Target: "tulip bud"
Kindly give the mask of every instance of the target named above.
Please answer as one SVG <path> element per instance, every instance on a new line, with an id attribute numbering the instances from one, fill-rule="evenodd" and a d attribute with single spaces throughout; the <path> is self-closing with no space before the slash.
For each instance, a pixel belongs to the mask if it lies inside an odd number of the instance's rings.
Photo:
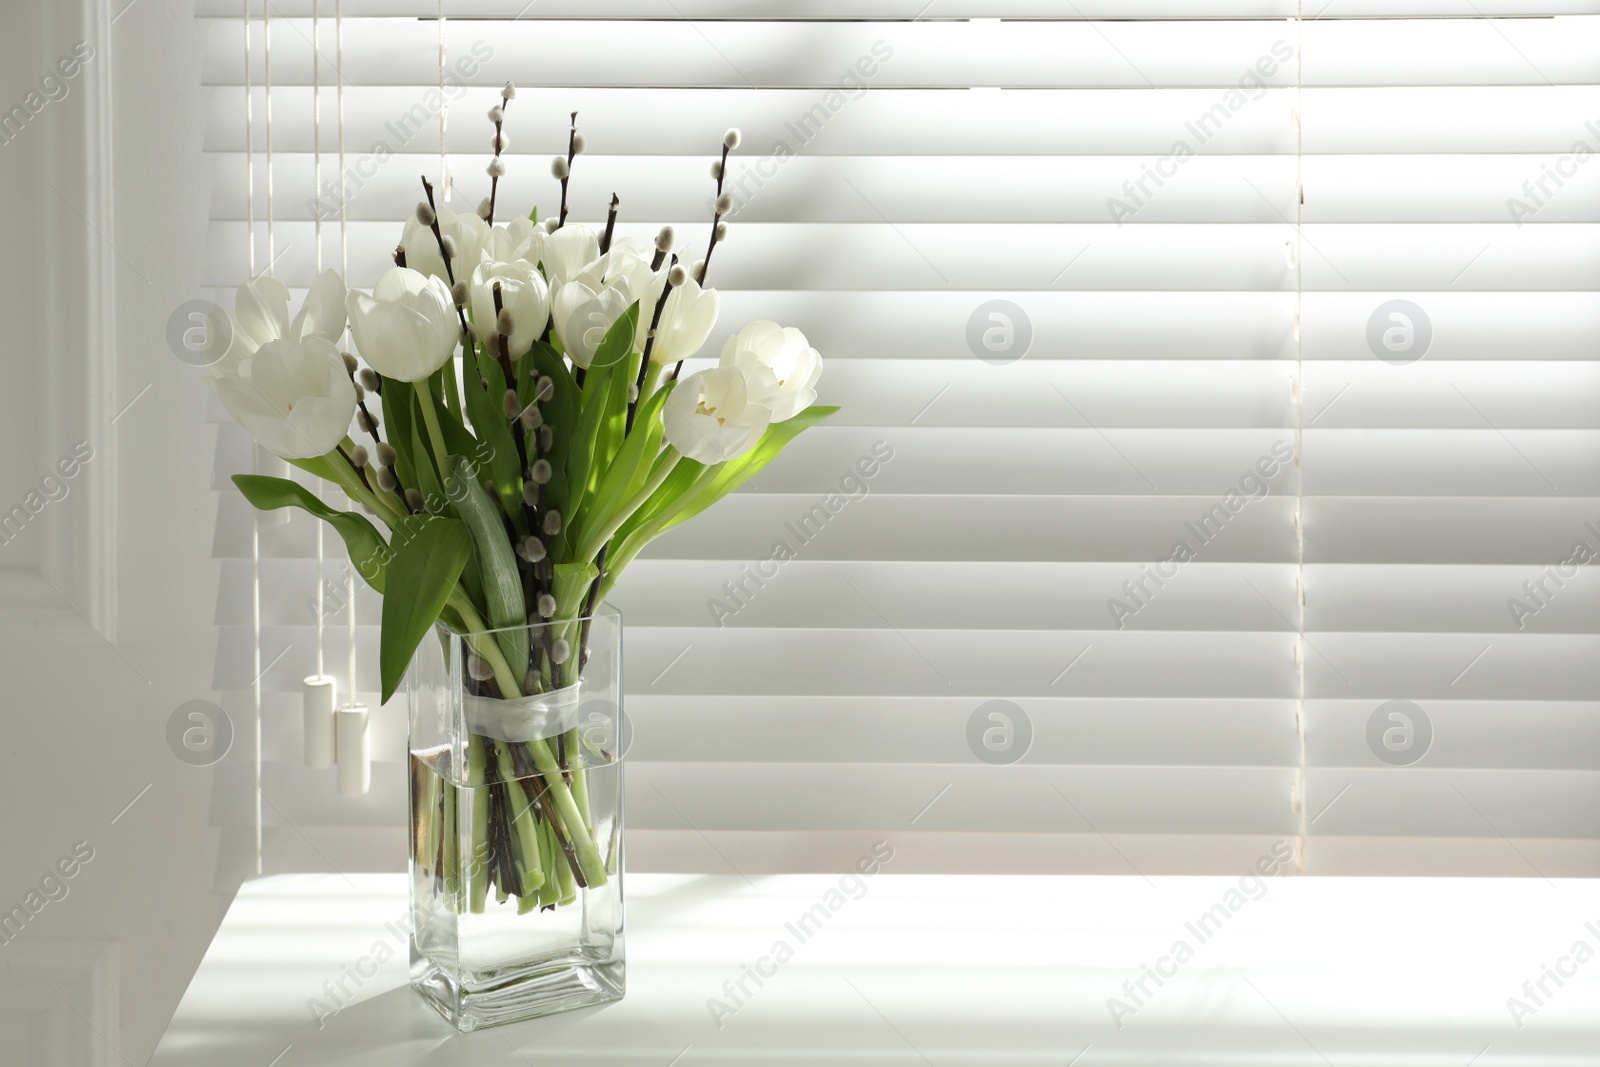
<path id="1" fill-rule="evenodd" d="M 347 352 L 340 352 L 341 358 L 348 372 L 353 376 L 358 368 L 358 364 L 356 358 L 351 354 Z"/>
<path id="2" fill-rule="evenodd" d="M 562 526 L 562 517 L 559 511 L 552 510 L 546 513 L 543 522 L 543 530 L 549 536 L 555 536 L 560 533 Z"/>
<path id="3" fill-rule="evenodd" d="M 725 193 L 717 198 L 715 205 L 715 212 L 719 215 L 725 215 L 731 213 L 733 206 L 733 198 L 730 194 Z"/>
<path id="4" fill-rule="evenodd" d="M 353 466 L 359 469 L 363 469 L 367 467 L 369 462 L 369 455 L 367 450 L 364 446 L 357 445 L 352 448 L 350 452 L 350 460 Z"/>
<path id="5" fill-rule="evenodd" d="M 500 157 L 496 157 L 490 161 L 486 169 L 486 173 L 492 178 L 497 179 L 504 176 L 506 172 L 505 164 Z"/>
<path id="6" fill-rule="evenodd" d="M 553 473 L 551 465 L 546 459 L 538 459 L 531 467 L 529 471 L 529 477 L 535 484 L 542 485 L 550 481 Z"/>
<path id="7" fill-rule="evenodd" d="M 525 504 L 530 507 L 537 506 L 539 495 L 539 489 L 538 485 L 531 481 L 524 483 L 523 492 L 523 499 Z"/>
<path id="8" fill-rule="evenodd" d="M 375 393 L 380 392 L 380 378 L 371 368 L 363 368 L 358 372 L 357 379 L 362 386 L 369 391 Z"/>
<path id="9" fill-rule="evenodd" d="M 572 136 L 570 143 L 573 154 L 583 154 L 586 150 L 587 144 L 585 135 L 581 133 L 577 133 Z"/>
<path id="10" fill-rule="evenodd" d="M 426 201 L 419 201 L 416 206 L 415 212 L 418 222 L 425 227 L 430 227 L 436 222 L 436 215 L 434 210 Z"/>
<path id="11" fill-rule="evenodd" d="M 379 442 L 376 447 L 376 454 L 378 462 L 386 467 L 393 467 L 398 459 L 396 450 L 389 444 Z"/>
<path id="12" fill-rule="evenodd" d="M 571 645 L 566 639 L 558 639 L 552 644 L 550 656 L 553 662 L 558 665 L 563 664 L 570 656 Z"/>
<path id="13" fill-rule="evenodd" d="M 537 563 L 546 557 L 546 549 L 542 541 L 532 535 L 522 539 L 518 548 L 518 555 L 530 563 Z"/>
<path id="14" fill-rule="evenodd" d="M 570 169 L 569 164 L 566 158 L 562 156 L 558 156 L 553 158 L 551 166 L 552 175 L 558 180 L 566 180 L 570 174 Z"/>
<path id="15" fill-rule="evenodd" d="M 716 160 L 711 165 L 710 172 L 713 179 L 720 182 L 723 178 L 725 169 L 722 160 Z"/>
<path id="16" fill-rule="evenodd" d="M 500 105 L 495 105 L 490 108 L 488 112 L 488 117 L 491 122 L 498 124 L 504 122 L 504 111 Z"/>
<path id="17" fill-rule="evenodd" d="M 425 501 L 420 491 L 416 489 L 408 489 L 405 492 L 405 498 L 407 506 L 413 511 L 419 512 L 424 509 Z"/>
<path id="18" fill-rule="evenodd" d="M 552 378 L 548 376 L 541 376 L 536 383 L 535 394 L 535 400 L 542 402 L 550 399 L 554 391 L 554 383 Z"/>
<path id="19" fill-rule="evenodd" d="M 507 150 L 509 143 L 508 135 L 502 131 L 495 136 L 492 143 L 494 149 L 496 153 L 501 153 Z"/>
<path id="20" fill-rule="evenodd" d="M 516 88 L 509 80 L 501 91 L 501 96 L 503 100 L 508 101 L 516 97 Z"/>
<path id="21" fill-rule="evenodd" d="M 515 390 L 507 389 L 503 396 L 503 409 L 507 419 L 516 419 L 520 414 L 521 406 Z"/>
<path id="22" fill-rule="evenodd" d="M 543 618 L 548 619 L 555 615 L 557 608 L 556 600 L 550 593 L 544 593 L 537 598 L 536 609 Z"/>
<path id="23" fill-rule="evenodd" d="M 468 672 L 471 678 L 477 681 L 487 681 L 493 678 L 493 670 L 485 659 L 475 654 L 468 656 Z"/>
<path id="24" fill-rule="evenodd" d="M 685 284 L 688 278 L 687 270 L 680 264 L 675 264 L 668 273 L 668 284 L 673 287 L 679 287 Z"/>
<path id="25" fill-rule="evenodd" d="M 391 471 L 386 467 L 382 467 L 377 470 L 377 481 L 380 488 L 385 491 L 392 492 L 397 489 L 398 483 Z"/>
<path id="26" fill-rule="evenodd" d="M 730 128 L 725 134 L 723 141 L 724 147 L 730 150 L 737 148 L 741 142 L 742 138 L 740 131 L 736 128 Z"/>
<path id="27" fill-rule="evenodd" d="M 728 224 L 725 222 L 719 222 L 715 228 L 714 238 L 718 243 L 722 243 L 727 239 L 728 231 Z"/>
<path id="28" fill-rule="evenodd" d="M 671 226 L 664 226 L 659 232 L 655 242 L 655 246 L 657 250 L 663 253 L 671 252 L 675 239 L 675 232 Z"/>

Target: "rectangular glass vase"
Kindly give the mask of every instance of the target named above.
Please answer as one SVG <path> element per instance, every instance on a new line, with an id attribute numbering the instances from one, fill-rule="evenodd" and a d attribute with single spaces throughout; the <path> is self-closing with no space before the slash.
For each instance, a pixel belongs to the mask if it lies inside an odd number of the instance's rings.
<path id="1" fill-rule="evenodd" d="M 412 918 L 411 974 L 413 987 L 450 1022 L 463 1032 L 615 1000 L 624 995 L 622 808 L 621 617 L 604 607 L 586 618 L 463 635 L 441 626 L 420 646 L 408 679 L 410 723 L 410 887 Z M 532 665 L 519 679 L 510 663 Z"/>

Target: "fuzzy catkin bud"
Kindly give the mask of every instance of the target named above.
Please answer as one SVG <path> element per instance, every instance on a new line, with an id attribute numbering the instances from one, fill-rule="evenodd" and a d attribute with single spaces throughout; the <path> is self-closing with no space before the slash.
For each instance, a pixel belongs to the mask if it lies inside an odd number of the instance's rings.
<path id="1" fill-rule="evenodd" d="M 688 276 L 687 270 L 680 264 L 675 264 L 668 273 L 668 284 L 673 287 L 678 287 L 684 285 L 687 280 Z"/>
<path id="2" fill-rule="evenodd" d="M 350 459 L 352 464 L 357 468 L 364 468 L 368 466 L 369 460 L 369 453 L 365 447 L 358 445 L 352 448 L 350 452 Z"/>
<path id="3" fill-rule="evenodd" d="M 506 151 L 509 146 L 509 138 L 507 134 L 502 131 L 495 136 L 492 142 L 492 146 L 497 154 Z"/>
<path id="4" fill-rule="evenodd" d="M 741 131 L 737 128 L 730 128 L 725 134 L 723 141 L 724 147 L 730 150 L 735 149 L 740 145 L 742 138 Z"/>
<path id="5" fill-rule="evenodd" d="M 706 267 L 706 263 L 704 259 L 694 261 L 692 270 L 693 276 L 697 279 L 703 278 Z"/>
<path id="6" fill-rule="evenodd" d="M 526 431 L 535 431 L 543 425 L 543 416 L 537 405 L 530 405 L 520 413 L 521 423 Z"/>
<path id="7" fill-rule="evenodd" d="M 377 427 L 367 412 L 358 410 L 355 417 L 358 428 L 363 432 L 368 433 L 373 433 Z"/>
<path id="8" fill-rule="evenodd" d="M 572 135 L 570 143 L 572 151 L 575 155 L 584 153 L 587 147 L 586 136 L 580 132 Z"/>
<path id="9" fill-rule="evenodd" d="M 468 286 L 465 279 L 457 279 L 453 284 L 451 288 L 451 296 L 457 306 L 465 305 L 468 298 Z"/>
<path id="10" fill-rule="evenodd" d="M 565 663 L 570 658 L 571 650 L 570 643 L 564 639 L 557 639 L 552 646 L 550 655 L 553 662 L 558 665 Z"/>
<path id="11" fill-rule="evenodd" d="M 508 389 L 503 395 L 503 411 L 508 419 L 515 419 L 520 415 L 521 409 L 519 398 L 514 390 Z"/>
<path id="12" fill-rule="evenodd" d="M 629 404 L 636 404 L 639 398 L 639 389 L 636 383 L 630 382 L 628 385 L 627 400 Z"/>
<path id="13" fill-rule="evenodd" d="M 377 469 L 377 481 L 380 488 L 385 491 L 392 492 L 397 489 L 398 483 L 394 476 L 387 467 Z"/>
<path id="14" fill-rule="evenodd" d="M 348 352 L 340 352 L 341 358 L 348 373 L 353 375 L 359 367 L 356 358 Z"/>
<path id="15" fill-rule="evenodd" d="M 551 510 L 545 514 L 542 526 L 545 533 L 549 536 L 555 536 L 560 533 L 562 526 L 562 517 L 559 511 Z"/>
<path id="16" fill-rule="evenodd" d="M 525 504 L 530 507 L 537 506 L 539 498 L 539 486 L 531 480 L 524 483 L 522 496 Z"/>
<path id="17" fill-rule="evenodd" d="M 407 489 L 405 492 L 405 499 L 408 507 L 415 512 L 419 512 L 423 510 L 425 502 L 423 497 L 420 491 L 416 489 Z"/>
<path id="18" fill-rule="evenodd" d="M 536 600 L 536 609 L 541 616 L 546 619 L 553 617 L 557 609 L 555 598 L 551 594 L 543 593 Z"/>
<path id="19" fill-rule="evenodd" d="M 539 459 L 530 467 L 529 474 L 530 479 L 536 484 L 541 485 L 548 483 L 551 479 L 553 472 L 550 463 L 544 459 Z"/>
<path id="20" fill-rule="evenodd" d="M 724 166 L 721 160 L 716 160 L 711 164 L 710 173 L 712 178 L 720 182 L 723 178 L 725 170 Z"/>
<path id="21" fill-rule="evenodd" d="M 728 224 L 725 222 L 719 222 L 715 228 L 715 240 L 719 243 L 726 241 L 728 233 Z"/>
<path id="22" fill-rule="evenodd" d="M 553 233 L 559 228 L 560 224 L 559 219 L 555 217 L 551 217 L 544 222 L 543 226 L 546 233 Z"/>
<path id="23" fill-rule="evenodd" d="M 379 376 L 370 368 L 363 368 L 358 371 L 357 380 L 366 390 L 375 393 L 379 392 L 380 388 Z"/>
<path id="24" fill-rule="evenodd" d="M 425 201 L 417 202 L 416 209 L 416 217 L 419 223 L 424 226 L 432 226 L 436 220 L 436 215 L 434 209 Z"/>
<path id="25" fill-rule="evenodd" d="M 529 563 L 537 563 L 544 559 L 547 553 L 543 542 L 535 536 L 529 536 L 522 539 L 518 548 L 518 555 Z"/>
<path id="26" fill-rule="evenodd" d="M 551 174 L 558 180 L 566 180 L 570 174 L 570 167 L 566 158 L 562 156 L 558 156 L 553 158 L 551 165 Z"/>
<path id="27" fill-rule="evenodd" d="M 535 395 L 535 399 L 541 402 L 549 400 L 553 394 L 554 390 L 554 382 L 552 378 L 548 376 L 541 376 L 536 383 Z"/>
<path id="28" fill-rule="evenodd" d="M 364 388 L 359 382 L 355 382 L 352 386 L 356 399 L 358 403 L 364 401 L 366 392 Z"/>
<path id="29" fill-rule="evenodd" d="M 508 81 L 501 91 L 501 96 L 503 100 L 508 101 L 516 97 L 516 89 L 512 82 Z"/>
<path id="30" fill-rule="evenodd" d="M 675 239 L 675 232 L 671 226 L 663 226 L 656 239 L 655 246 L 657 250 L 663 253 L 671 252 Z"/>
<path id="31" fill-rule="evenodd" d="M 444 235 L 440 243 L 443 251 L 446 256 L 453 260 L 457 255 L 457 246 L 454 238 L 448 235 Z"/>
<path id="32" fill-rule="evenodd" d="M 493 670 L 485 659 L 474 654 L 468 657 L 468 672 L 471 678 L 478 681 L 489 681 L 493 676 Z"/>
<path id="33" fill-rule="evenodd" d="M 499 333 L 508 337 L 513 333 L 513 319 L 509 309 L 503 308 L 497 317 L 496 328 Z"/>
<path id="34" fill-rule="evenodd" d="M 553 427 L 546 425 L 539 429 L 538 433 L 539 437 L 539 447 L 541 451 L 549 451 L 553 445 L 554 436 Z"/>
<path id="35" fill-rule="evenodd" d="M 393 467 L 397 461 L 397 452 L 390 444 L 379 442 L 376 447 L 376 454 L 378 462 L 385 467 Z"/>
<path id="36" fill-rule="evenodd" d="M 504 113 L 503 108 L 499 105 L 495 105 L 490 108 L 488 112 L 489 121 L 497 124 L 504 121 Z"/>
<path id="37" fill-rule="evenodd" d="M 498 156 L 490 161 L 486 168 L 487 175 L 496 179 L 503 177 L 506 172 L 506 167 L 504 161 Z"/>
<path id="38" fill-rule="evenodd" d="M 725 193 L 718 197 L 715 203 L 715 212 L 719 215 L 726 215 L 732 212 L 733 206 L 733 199 L 731 194 Z"/>
<path id="39" fill-rule="evenodd" d="M 477 213 L 480 218 L 487 220 L 490 216 L 492 211 L 492 207 L 490 199 L 486 197 L 479 202 Z"/>

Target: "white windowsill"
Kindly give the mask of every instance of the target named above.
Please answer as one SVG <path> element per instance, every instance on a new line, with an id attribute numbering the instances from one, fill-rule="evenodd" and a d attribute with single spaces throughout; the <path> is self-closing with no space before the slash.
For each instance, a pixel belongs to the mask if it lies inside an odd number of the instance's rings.
<path id="1" fill-rule="evenodd" d="M 1397 1064 L 1453 1067 L 1593 1063 L 1600 1046 L 1600 957 L 1589 960 L 1518 1028 L 1506 1002 L 1581 941 L 1600 952 L 1600 880 L 1275 878 L 1203 942 L 1185 925 L 1225 899 L 1240 880 L 1226 877 L 998 876 L 894 875 L 874 876 L 803 943 L 786 927 L 841 883 L 832 875 L 731 876 L 643 874 L 628 878 L 628 996 L 622 1003 L 459 1037 L 406 987 L 407 949 L 384 924 L 404 922 L 406 893 L 403 875 L 291 875 L 250 882 L 240 891 L 151 1062 L 158 1067 L 331 1064 L 370 1067 L 416 1064 L 877 1064 Z M 718 1029 L 707 1002 L 759 960 L 782 939 L 795 953 Z M 1117 1028 L 1106 1003 L 1182 939 L 1194 954 Z M 339 1012 L 319 1031 L 307 1002 L 382 945 L 394 954 Z"/>

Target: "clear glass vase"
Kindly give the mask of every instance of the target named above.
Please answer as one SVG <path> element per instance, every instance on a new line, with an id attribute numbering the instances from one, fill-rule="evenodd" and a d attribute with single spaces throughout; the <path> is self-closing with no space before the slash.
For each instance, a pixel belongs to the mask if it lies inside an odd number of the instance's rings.
<path id="1" fill-rule="evenodd" d="M 409 673 L 411 834 L 412 985 L 462 1032 L 622 998 L 624 991 L 622 820 L 621 616 L 607 606 L 589 617 L 464 636 L 440 625 L 419 649 Z M 536 664 L 522 679 L 513 678 L 510 663 Z"/>

